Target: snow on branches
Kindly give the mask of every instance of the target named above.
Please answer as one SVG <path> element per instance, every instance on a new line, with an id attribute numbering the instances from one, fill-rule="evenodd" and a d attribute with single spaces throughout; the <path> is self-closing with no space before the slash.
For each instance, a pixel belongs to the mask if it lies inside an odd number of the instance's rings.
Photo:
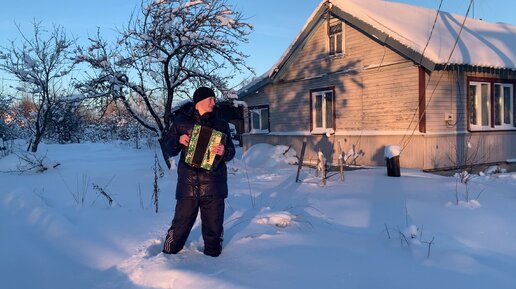
<path id="1" fill-rule="evenodd" d="M 253 70 L 245 63 L 247 56 L 238 49 L 240 43 L 245 43 L 253 26 L 244 22 L 242 14 L 231 9 L 224 0 L 200 1 L 170 0 L 148 0 L 143 2 L 139 13 L 132 16 L 126 27 L 120 32 L 118 42 L 111 44 L 106 43 L 99 34 L 91 40 L 88 48 L 78 48 L 77 62 L 88 63 L 96 74 L 78 85 L 82 93 L 92 98 L 109 98 L 121 101 L 129 112 L 141 125 L 155 132 L 161 137 L 167 135 L 174 117 L 172 107 L 180 99 L 188 99 L 198 85 L 209 85 L 224 95 L 229 91 L 228 83 L 237 74 Z"/>

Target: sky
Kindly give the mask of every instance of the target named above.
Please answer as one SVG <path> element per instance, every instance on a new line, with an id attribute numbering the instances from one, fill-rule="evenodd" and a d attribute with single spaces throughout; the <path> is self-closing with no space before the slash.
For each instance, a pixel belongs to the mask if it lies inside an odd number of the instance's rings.
<path id="1" fill-rule="evenodd" d="M 0 12 L 0 45 L 5 46 L 7 40 L 19 37 L 15 23 L 21 24 L 22 29 L 31 28 L 32 20 L 41 21 L 46 27 L 50 27 L 54 24 L 64 26 L 68 32 L 83 41 L 97 32 L 97 26 L 101 29 L 102 34 L 106 36 L 115 35 L 116 29 L 121 28 L 141 1 L 137 0 L 95 0 L 83 1 L 57 0 L 45 1 L 28 0 L 24 1 L 10 1 L 3 3 Z M 242 50 L 249 55 L 248 64 L 255 69 L 256 75 L 261 75 L 271 68 L 280 58 L 302 28 L 304 24 L 321 1 L 317 0 L 227 0 L 238 10 L 242 11 L 247 18 L 249 23 L 253 24 L 254 30 L 249 39 L 249 43 L 242 46 Z M 469 14 L 475 18 L 491 22 L 503 22 L 516 25 L 516 0 L 474 0 L 474 8 Z M 464 15 L 469 4 L 469 0 L 443 0 L 442 10 L 453 13 Z M 401 2 L 434 9 L 439 7 L 440 0 L 397 0 Z M 0 73 L 0 81 L 6 76 Z"/>

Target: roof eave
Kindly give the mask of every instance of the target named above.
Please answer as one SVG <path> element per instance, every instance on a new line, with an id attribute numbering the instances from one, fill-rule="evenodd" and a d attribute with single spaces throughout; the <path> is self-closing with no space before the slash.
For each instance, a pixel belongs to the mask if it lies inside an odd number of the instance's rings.
<path id="1" fill-rule="evenodd" d="M 474 72 L 481 73 L 503 74 L 510 75 L 516 75 L 516 69 L 507 67 L 502 67 L 482 66 L 467 64 L 436 64 L 435 70 L 454 71 Z"/>
<path id="2" fill-rule="evenodd" d="M 277 64 L 275 68 L 274 72 L 271 76 L 272 80 L 274 81 L 280 78 L 286 70 L 284 68 L 288 67 L 291 62 L 295 59 L 295 57 L 301 49 L 306 43 L 306 40 L 310 38 L 314 32 L 316 28 L 323 19 L 326 12 L 326 8 L 324 5 L 320 5 L 318 10 L 315 14 L 311 19 L 310 23 L 307 24 L 305 28 L 300 34 L 295 43 L 292 44 L 288 52 L 283 59 L 283 61 Z"/>
<path id="3" fill-rule="evenodd" d="M 314 29 L 317 25 L 321 19 L 325 12 L 325 6 L 321 3 L 318 7 L 317 11 L 313 15 L 310 19 L 311 19 L 305 26 L 294 41 L 285 52 L 280 61 L 273 66 L 270 70 L 260 77 L 263 78 L 248 86 L 250 87 L 245 87 L 239 90 L 240 91 L 236 94 L 240 97 L 245 97 L 251 94 L 256 93 L 259 89 L 268 84 L 272 82 L 276 79 L 281 76 L 284 69 L 292 60 L 299 50 L 304 44 L 306 39 L 312 34 Z"/>
<path id="4" fill-rule="evenodd" d="M 247 87 L 244 87 L 237 92 L 238 97 L 240 98 L 244 98 L 250 95 L 257 93 L 264 86 L 272 82 L 271 78 L 267 75 L 258 81 Z"/>

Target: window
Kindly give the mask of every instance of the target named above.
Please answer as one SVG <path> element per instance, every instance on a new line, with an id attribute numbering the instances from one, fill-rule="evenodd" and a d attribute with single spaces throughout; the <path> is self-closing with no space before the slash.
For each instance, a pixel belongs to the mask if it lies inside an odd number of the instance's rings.
<path id="1" fill-rule="evenodd" d="M 267 133 L 270 131 L 269 126 L 269 109 L 268 105 L 264 105 L 258 106 L 249 107 L 249 121 L 250 133 Z"/>
<path id="2" fill-rule="evenodd" d="M 472 130 L 499 130 L 516 129 L 516 122 L 514 86 L 512 83 L 506 83 L 491 81 L 470 81 L 468 90 L 469 128 Z"/>
<path id="3" fill-rule="evenodd" d="M 480 128 L 489 126 L 490 97 L 488 87 L 488 83 L 471 82 L 469 88 L 470 117 L 470 125 Z"/>
<path id="4" fill-rule="evenodd" d="M 325 88 L 311 91 L 311 99 L 312 133 L 321 133 L 334 132 L 334 92 L 333 88 Z"/>
<path id="5" fill-rule="evenodd" d="M 334 22 L 329 24 L 328 28 L 329 44 L 329 55 L 331 56 L 338 55 L 343 53 L 343 23 L 339 21 L 338 22 Z"/>
<path id="6" fill-rule="evenodd" d="M 494 108 L 495 126 L 511 126 L 511 112 L 513 109 L 513 103 L 511 98 L 512 90 L 512 85 L 504 84 L 500 84 L 496 83 L 494 86 Z"/>

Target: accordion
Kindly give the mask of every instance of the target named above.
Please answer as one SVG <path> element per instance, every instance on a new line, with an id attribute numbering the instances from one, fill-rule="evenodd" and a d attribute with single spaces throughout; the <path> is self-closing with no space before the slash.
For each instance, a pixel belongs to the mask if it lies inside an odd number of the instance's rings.
<path id="1" fill-rule="evenodd" d="M 194 125 L 185 157 L 185 163 L 196 168 L 202 168 L 207 170 L 211 170 L 216 167 L 217 163 L 216 158 L 216 154 L 212 152 L 214 147 L 220 144 L 224 144 L 225 138 L 225 134 L 221 132 L 205 126 L 198 125 Z"/>

